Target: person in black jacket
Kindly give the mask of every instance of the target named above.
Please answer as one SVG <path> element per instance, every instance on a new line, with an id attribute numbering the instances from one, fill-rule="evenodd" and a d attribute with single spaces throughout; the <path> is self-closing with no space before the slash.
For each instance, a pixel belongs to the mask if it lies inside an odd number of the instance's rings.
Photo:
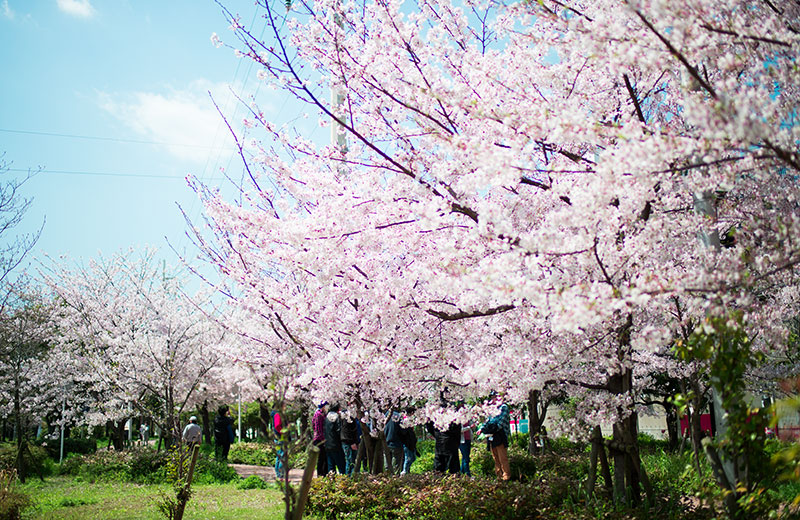
<path id="1" fill-rule="evenodd" d="M 214 421 L 215 454 L 217 461 L 226 461 L 227 459 L 231 444 L 233 440 L 233 430 L 232 432 L 233 419 L 230 415 L 229 409 L 227 405 L 221 405 L 218 409 L 217 415 Z"/>
<path id="2" fill-rule="evenodd" d="M 327 455 L 328 465 L 328 473 L 333 472 L 334 467 L 339 474 L 345 474 L 345 463 L 344 452 L 342 448 L 342 441 L 341 436 L 342 422 L 339 416 L 339 405 L 334 403 L 330 405 L 328 413 L 325 418 L 325 450 Z"/>
<path id="3" fill-rule="evenodd" d="M 434 454 L 434 471 L 444 473 L 457 474 L 460 472 L 459 459 L 459 449 L 461 433 L 461 426 L 454 422 L 449 425 L 448 429 L 443 431 L 435 428 L 433 422 L 428 422 L 425 427 L 429 433 L 434 436 L 435 443 Z"/>
<path id="4" fill-rule="evenodd" d="M 355 469 L 355 461 L 360 440 L 361 430 L 359 422 L 355 417 L 350 416 L 342 420 L 341 441 L 345 457 L 345 471 L 347 475 L 351 475 Z"/>
<path id="5" fill-rule="evenodd" d="M 403 444 L 401 437 L 400 414 L 397 412 L 390 412 L 384 429 L 384 433 L 387 449 L 385 453 L 386 467 L 389 472 L 395 474 L 399 474 L 402 469 L 404 457 Z"/>
<path id="6" fill-rule="evenodd" d="M 417 445 L 417 437 L 413 427 L 404 427 L 400 429 L 400 438 L 402 442 L 404 456 L 401 474 L 402 475 L 410 473 L 410 467 L 416 459 L 418 455 L 416 447 Z"/>

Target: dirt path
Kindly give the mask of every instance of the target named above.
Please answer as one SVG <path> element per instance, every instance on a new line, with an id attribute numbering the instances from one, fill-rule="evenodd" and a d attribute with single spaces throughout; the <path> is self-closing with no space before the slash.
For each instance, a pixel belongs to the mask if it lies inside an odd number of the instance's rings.
<path id="1" fill-rule="evenodd" d="M 252 475 L 257 475 L 266 481 L 269 482 L 275 481 L 275 471 L 273 467 L 265 466 L 248 465 L 240 464 L 230 464 L 242 478 L 245 478 Z M 291 483 L 299 483 L 302 479 L 304 469 L 291 469 L 289 472 L 289 479 Z"/>

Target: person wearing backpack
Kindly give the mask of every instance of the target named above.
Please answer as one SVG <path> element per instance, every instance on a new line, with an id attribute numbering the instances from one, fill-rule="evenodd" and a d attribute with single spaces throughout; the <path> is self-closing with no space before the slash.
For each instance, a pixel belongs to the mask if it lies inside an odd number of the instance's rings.
<path id="1" fill-rule="evenodd" d="M 499 480 L 508 481 L 511 479 L 510 467 L 508 457 L 508 440 L 510 436 L 510 416 L 508 406 L 500 401 L 498 407 L 499 413 L 487 421 L 481 429 L 481 433 L 487 437 L 487 448 L 491 451 L 495 465 L 495 472 Z"/>
<path id="2" fill-rule="evenodd" d="M 227 461 L 230 446 L 234 439 L 233 430 L 232 432 L 233 419 L 230 415 L 229 409 L 227 405 L 222 405 L 218 408 L 218 412 L 214 422 L 215 452 L 217 461 Z"/>

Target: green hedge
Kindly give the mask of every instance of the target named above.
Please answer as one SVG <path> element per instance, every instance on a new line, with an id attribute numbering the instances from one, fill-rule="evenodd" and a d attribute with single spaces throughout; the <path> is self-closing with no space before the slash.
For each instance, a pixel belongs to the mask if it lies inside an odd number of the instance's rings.
<path id="1" fill-rule="evenodd" d="M 65 437 L 64 442 L 64 453 L 65 457 L 69 454 L 82 454 L 84 455 L 93 453 L 97 451 L 97 439 L 93 438 L 86 439 Z M 46 449 L 50 457 L 55 460 L 59 459 L 61 452 L 61 444 L 59 439 L 39 443 Z"/>
<path id="2" fill-rule="evenodd" d="M 399 519 L 438 520 L 520 520 L 538 518 L 541 505 L 536 498 L 540 495 L 528 484 L 505 482 L 480 478 L 471 479 L 458 476 L 438 476 L 433 474 L 409 475 L 402 478 L 362 475 L 354 477 L 334 476 L 314 480 L 309 497 L 308 512 L 328 520 L 344 518 L 356 520 L 386 520 Z"/>
<path id="3" fill-rule="evenodd" d="M 168 457 L 168 451 L 158 451 L 145 447 L 141 447 L 121 451 L 109 450 L 100 450 L 90 455 L 71 455 L 61 464 L 59 470 L 61 474 L 71 475 L 88 482 L 103 481 L 128 481 L 143 484 L 153 484 L 166 482 L 166 468 Z M 216 461 L 201 453 L 195 469 L 195 483 L 224 483 L 237 480 L 238 476 L 233 468 L 224 463 Z"/>
<path id="4" fill-rule="evenodd" d="M 263 466 L 274 466 L 275 462 L 277 447 L 274 442 L 244 442 L 232 444 L 228 456 L 228 461 L 237 464 L 243 464 Z M 289 464 L 290 468 L 300 468 L 304 467 L 307 459 L 306 445 L 293 443 L 289 443 Z"/>

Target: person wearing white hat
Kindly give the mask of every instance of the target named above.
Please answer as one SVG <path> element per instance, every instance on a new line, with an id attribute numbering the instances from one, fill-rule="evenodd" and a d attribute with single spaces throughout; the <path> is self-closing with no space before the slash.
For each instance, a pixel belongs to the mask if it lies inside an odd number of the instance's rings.
<path id="1" fill-rule="evenodd" d="M 202 439 L 202 428 L 197 424 L 197 420 L 196 416 L 191 416 L 188 423 L 184 429 L 182 433 L 182 437 L 183 441 L 191 446 L 195 444 L 200 444 Z"/>

